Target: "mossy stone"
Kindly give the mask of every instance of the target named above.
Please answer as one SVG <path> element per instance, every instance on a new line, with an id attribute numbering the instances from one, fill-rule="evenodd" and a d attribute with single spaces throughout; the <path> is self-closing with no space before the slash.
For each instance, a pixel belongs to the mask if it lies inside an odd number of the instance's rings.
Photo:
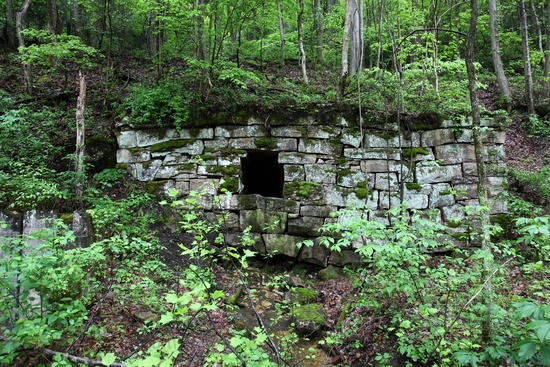
<path id="1" fill-rule="evenodd" d="M 148 181 L 145 185 L 146 192 L 153 195 L 157 195 L 159 191 L 159 187 L 169 182 L 168 180 L 162 180 L 158 181 Z"/>
<path id="2" fill-rule="evenodd" d="M 256 139 L 254 142 L 255 146 L 260 149 L 275 149 L 277 145 L 277 139 L 272 137 L 263 137 Z"/>
<path id="3" fill-rule="evenodd" d="M 317 276 L 319 280 L 323 281 L 335 279 L 339 279 L 345 276 L 342 269 L 338 267 L 331 265 L 327 267 L 319 271 Z"/>
<path id="4" fill-rule="evenodd" d="M 323 306 L 317 303 L 314 303 L 297 307 L 290 311 L 291 318 L 295 324 L 298 331 L 302 333 L 311 334 L 320 330 L 328 327 L 328 316 L 326 311 Z"/>
<path id="5" fill-rule="evenodd" d="M 290 295 L 291 301 L 297 303 L 301 305 L 310 304 L 316 302 L 318 299 L 318 295 L 315 290 L 302 287 L 295 287 L 290 290 Z"/>
<path id="6" fill-rule="evenodd" d="M 238 179 L 235 177 L 225 176 L 222 183 L 220 185 L 220 189 L 224 189 L 228 191 L 229 192 L 236 192 L 238 189 Z"/>
<path id="7" fill-rule="evenodd" d="M 235 155 L 239 156 L 244 155 L 246 155 L 246 150 L 237 149 L 233 148 L 227 148 L 220 151 L 220 155 L 223 157 L 226 157 Z M 213 150 L 208 150 L 212 152 L 215 150 L 211 149 Z"/>
<path id="8" fill-rule="evenodd" d="M 429 155 L 429 152 L 424 148 L 419 147 L 416 147 L 412 148 L 406 148 L 403 150 L 403 154 L 406 158 L 410 159 L 416 156 L 417 155 Z"/>
<path id="9" fill-rule="evenodd" d="M 181 148 L 189 145 L 195 143 L 196 139 L 180 139 L 178 140 L 174 140 L 153 144 L 150 148 L 150 152 L 152 153 L 157 152 L 168 151 L 174 149 Z"/>
<path id="10" fill-rule="evenodd" d="M 307 181 L 295 181 L 297 182 L 285 183 L 284 190 L 284 196 L 286 197 L 294 195 L 304 198 L 308 198 L 313 195 L 319 193 L 321 189 L 321 185 L 319 183 Z"/>
<path id="11" fill-rule="evenodd" d="M 421 191 L 423 187 L 419 183 L 415 182 L 410 182 L 406 183 L 406 188 L 409 190 Z"/>

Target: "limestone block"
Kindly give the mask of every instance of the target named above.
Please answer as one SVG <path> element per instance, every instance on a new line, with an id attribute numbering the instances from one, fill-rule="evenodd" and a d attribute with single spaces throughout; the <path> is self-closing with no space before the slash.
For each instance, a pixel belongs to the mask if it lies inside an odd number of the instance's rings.
<path id="1" fill-rule="evenodd" d="M 260 195 L 256 194 L 250 194 L 246 195 L 237 195 L 238 207 L 240 209 L 250 210 L 251 209 L 261 209 L 265 208 L 265 202 L 266 198 Z"/>
<path id="2" fill-rule="evenodd" d="M 278 156 L 278 162 L 281 164 L 300 164 L 315 163 L 317 159 L 317 154 L 307 154 L 295 152 L 281 152 Z"/>
<path id="3" fill-rule="evenodd" d="M 354 266 L 362 264 L 363 260 L 359 254 L 354 250 L 343 250 L 339 252 L 332 252 L 328 260 L 328 265 L 342 266 L 340 267 L 347 266 Z"/>
<path id="4" fill-rule="evenodd" d="M 508 181 L 506 177 L 487 177 L 488 189 L 488 195 L 491 196 L 495 196 L 500 194 L 506 191 L 508 187 Z"/>
<path id="5" fill-rule="evenodd" d="M 352 133 L 344 131 L 342 138 L 341 136 L 341 141 L 343 144 L 351 146 L 355 148 L 359 148 L 361 144 L 362 136 L 358 133 Z"/>
<path id="6" fill-rule="evenodd" d="M 494 215 L 497 214 L 507 213 L 508 211 L 507 202 L 505 199 L 497 198 L 489 198 L 489 203 L 491 210 L 490 214 Z"/>
<path id="7" fill-rule="evenodd" d="M 273 127 L 271 130 L 271 136 L 278 137 L 287 137 L 298 138 L 306 136 L 306 128 L 301 126 L 300 127 L 288 126 L 276 126 L 278 127 Z"/>
<path id="8" fill-rule="evenodd" d="M 422 185 L 423 184 L 433 183 L 448 182 L 461 177 L 462 173 L 461 164 L 456 165 L 434 166 L 422 166 L 418 165 L 416 168 L 416 174 L 417 182 Z"/>
<path id="9" fill-rule="evenodd" d="M 167 166 L 162 165 L 157 171 L 155 175 L 155 179 L 159 180 L 172 178 L 180 173 L 179 168 L 179 166 L 172 165 L 168 166 Z"/>
<path id="10" fill-rule="evenodd" d="M 343 156 L 349 159 L 362 159 L 365 152 L 365 150 L 361 148 L 344 148 Z"/>
<path id="11" fill-rule="evenodd" d="M 216 139 L 214 140 L 205 140 L 204 143 L 205 151 L 208 152 L 217 152 L 228 147 L 228 140 L 226 139 Z"/>
<path id="12" fill-rule="evenodd" d="M 117 163 L 131 163 L 144 162 L 150 160 L 151 156 L 150 152 L 146 149 L 138 149 L 133 150 L 125 149 L 118 149 L 116 153 L 116 157 Z"/>
<path id="13" fill-rule="evenodd" d="M 498 161 L 496 162 L 487 163 L 486 166 L 486 170 L 487 176 L 498 177 L 508 177 L 508 168 L 505 161 Z"/>
<path id="14" fill-rule="evenodd" d="M 239 216 L 235 213 L 228 213 L 228 215 L 218 213 L 210 212 L 206 212 L 205 215 L 206 219 L 212 223 L 221 223 L 221 229 L 223 232 L 227 232 L 240 231 L 239 220 Z"/>
<path id="15" fill-rule="evenodd" d="M 327 139 L 334 138 L 340 135 L 342 132 L 341 128 L 335 126 L 329 125 L 307 125 L 307 137 L 311 138 L 320 139 Z"/>
<path id="16" fill-rule="evenodd" d="M 399 193 L 395 192 L 390 194 L 388 191 L 380 191 L 379 204 L 378 208 L 384 210 L 385 210 L 401 205 L 402 203 Z"/>
<path id="17" fill-rule="evenodd" d="M 505 121 L 504 119 L 504 121 L 500 118 L 498 117 L 494 117 L 496 118 L 486 118 L 481 120 L 480 122 L 480 126 L 485 127 L 501 127 Z"/>
<path id="18" fill-rule="evenodd" d="M 473 143 L 473 131 L 470 129 L 457 129 L 459 130 L 455 130 L 455 138 L 458 143 Z"/>
<path id="19" fill-rule="evenodd" d="M 185 164 L 189 163 L 190 156 L 186 155 L 183 155 L 179 153 L 171 153 L 164 156 L 163 163 L 165 165 L 170 165 Z"/>
<path id="20" fill-rule="evenodd" d="M 306 180 L 312 182 L 334 184 L 336 182 L 337 173 L 335 171 L 334 166 L 330 165 L 323 165 L 317 164 L 313 165 L 308 164 L 304 165 L 305 170 Z"/>
<path id="21" fill-rule="evenodd" d="M 423 209 L 427 209 L 429 205 L 429 195 L 415 192 L 416 191 L 405 190 L 403 197 L 403 202 L 408 204 L 409 208 L 422 210 Z"/>
<path id="22" fill-rule="evenodd" d="M 297 181 L 304 181 L 305 179 L 305 172 L 304 165 L 285 164 L 283 168 L 284 172 L 284 180 L 288 182 Z"/>
<path id="23" fill-rule="evenodd" d="M 331 213 L 336 211 L 338 209 L 334 206 L 322 205 L 303 205 L 302 207 L 301 205 L 299 212 L 301 216 L 319 217 L 324 218 L 329 217 Z"/>
<path id="24" fill-rule="evenodd" d="M 351 190 L 345 190 L 339 187 L 335 186 L 328 186 L 325 190 L 325 202 L 330 205 L 333 205 L 339 207 L 345 207 L 347 200 L 347 196 Z"/>
<path id="25" fill-rule="evenodd" d="M 284 233 L 285 231 L 287 219 L 287 213 L 283 212 L 270 212 L 260 209 L 254 210 L 241 210 L 239 218 L 240 226 L 243 230 L 251 226 L 251 232 L 266 233 Z"/>
<path id="26" fill-rule="evenodd" d="M 214 131 L 214 135 L 216 139 L 223 138 L 232 138 L 255 137 L 261 137 L 267 135 L 267 130 L 265 126 L 259 125 L 253 125 L 249 126 L 220 126 L 216 127 Z"/>
<path id="27" fill-rule="evenodd" d="M 304 216 L 288 220 L 288 234 L 292 235 L 307 236 L 319 236 L 319 230 L 322 226 L 324 221 L 323 218 L 315 217 Z"/>
<path id="28" fill-rule="evenodd" d="M 454 189 L 456 192 L 456 199 L 459 200 L 464 200 L 473 199 L 477 198 L 477 184 L 473 182 L 464 181 L 466 182 L 458 183 L 454 184 Z"/>
<path id="29" fill-rule="evenodd" d="M 146 185 L 148 192 L 153 192 L 157 195 L 164 197 L 167 197 L 170 190 L 175 188 L 176 182 L 177 181 L 171 180 L 164 180 L 160 181 L 150 181 L 146 183 Z"/>
<path id="30" fill-rule="evenodd" d="M 468 163 L 463 163 L 463 176 L 466 177 L 477 177 L 478 173 L 477 168 L 477 163 L 475 162 L 466 162 Z"/>
<path id="31" fill-rule="evenodd" d="M 302 237 L 293 236 L 282 234 L 263 234 L 262 238 L 265 244 L 265 248 L 267 253 L 271 256 L 279 255 L 283 255 L 295 258 L 299 255 L 299 249 L 298 244 L 304 241 L 306 239 Z"/>
<path id="32" fill-rule="evenodd" d="M 486 162 L 496 163 L 497 162 L 501 162 L 505 160 L 505 153 L 504 146 L 502 145 L 496 145 L 492 146 L 488 146 L 484 147 L 485 153 L 484 157 L 485 157 Z"/>
<path id="33" fill-rule="evenodd" d="M 455 200 L 454 195 L 448 194 L 441 194 L 447 192 L 451 186 L 446 183 L 441 183 L 437 184 L 431 185 L 432 191 L 430 194 L 430 208 L 438 208 L 446 206 L 451 206 L 455 204 Z"/>
<path id="34" fill-rule="evenodd" d="M 136 132 L 134 131 L 124 130 L 117 133 L 117 141 L 119 148 L 132 148 L 137 146 L 137 141 Z"/>
<path id="35" fill-rule="evenodd" d="M 400 149 L 396 148 L 370 148 L 368 149 L 363 149 L 363 154 L 360 158 L 367 159 L 372 159 L 393 160 L 401 160 L 401 154 Z"/>
<path id="36" fill-rule="evenodd" d="M 421 146 L 421 136 L 420 132 L 403 132 L 401 138 L 401 147 L 417 147 Z"/>
<path id="37" fill-rule="evenodd" d="M 159 128 L 154 128 L 156 129 L 140 130 L 136 131 L 136 147 L 146 147 L 151 146 L 155 144 L 166 142 L 170 140 L 175 139 L 175 137 L 170 135 L 167 136 L 167 131 Z"/>
<path id="38" fill-rule="evenodd" d="M 191 179 L 189 182 L 190 187 L 190 191 L 196 191 L 203 194 L 208 195 L 216 195 L 219 184 L 219 180 L 217 179 L 198 178 L 196 179 Z"/>
<path id="39" fill-rule="evenodd" d="M 317 245 L 319 244 L 315 244 L 310 247 L 306 246 L 302 246 L 302 250 L 300 254 L 299 260 L 304 262 L 311 263 L 325 268 L 328 264 L 328 260 L 330 252 L 325 246 Z"/>
<path id="40" fill-rule="evenodd" d="M 323 154 L 336 156 L 341 154 L 343 148 L 341 143 L 335 143 L 328 140 L 316 139 L 304 139 L 299 139 L 298 148 L 298 152 Z"/>
<path id="41" fill-rule="evenodd" d="M 338 185 L 346 187 L 356 187 L 359 183 L 364 182 L 368 182 L 368 178 L 366 174 L 362 172 L 358 172 L 346 170 L 347 171 L 339 171 L 338 174 L 337 181 Z"/>
<path id="42" fill-rule="evenodd" d="M 183 147 L 178 148 L 173 150 L 175 152 L 185 154 L 192 156 L 199 155 L 204 153 L 204 144 L 202 140 L 196 140 L 194 142 Z"/>
<path id="43" fill-rule="evenodd" d="M 174 188 L 178 191 L 178 197 L 184 196 L 188 195 L 190 186 L 189 180 L 177 180 L 176 179 Z"/>
<path id="44" fill-rule="evenodd" d="M 45 242 L 44 240 L 39 238 L 35 238 L 35 236 L 28 236 L 30 235 L 45 231 L 53 227 L 58 216 L 56 211 L 52 210 L 33 210 L 24 212 L 22 222 L 22 233 L 25 238 L 25 240 L 31 247 L 35 247 Z"/>
<path id="45" fill-rule="evenodd" d="M 377 190 L 386 190 L 399 191 L 399 182 L 397 176 L 397 174 L 393 173 L 377 173 L 375 177 L 374 188 Z"/>
<path id="46" fill-rule="evenodd" d="M 392 163 L 396 163 L 393 161 L 391 161 L 375 159 L 376 160 L 364 160 L 360 162 L 362 172 L 372 173 L 387 172 L 391 162 Z"/>
<path id="47" fill-rule="evenodd" d="M 417 153 L 416 151 L 412 150 L 406 150 L 409 149 L 415 149 L 419 147 L 411 147 L 409 148 L 404 148 L 403 150 L 404 152 L 403 157 L 408 161 L 418 162 L 423 161 L 433 161 L 435 160 L 435 156 L 431 147 L 421 148 L 422 149 L 421 153 Z M 428 153 L 426 154 L 421 154 L 423 153 Z"/>
<path id="48" fill-rule="evenodd" d="M 451 129 L 437 129 L 435 130 L 424 131 L 421 138 L 422 146 L 426 147 L 443 145 L 444 144 L 454 143 L 455 140 L 453 130 Z"/>
<path id="49" fill-rule="evenodd" d="M 214 129 L 210 128 L 201 128 L 199 129 L 182 129 L 179 131 L 172 129 L 174 131 L 173 135 L 177 136 L 178 139 L 214 139 Z"/>
<path id="50" fill-rule="evenodd" d="M 264 209 L 267 211 L 279 212 L 283 212 L 291 214 L 298 214 L 300 209 L 299 204 L 297 201 L 284 198 L 265 197 L 263 201 L 263 205 L 262 209 Z"/>
<path id="51" fill-rule="evenodd" d="M 93 227 L 91 215 L 87 211 L 83 210 L 78 210 L 73 212 L 72 230 L 75 236 L 75 247 L 87 247 L 95 241 L 95 235 Z"/>
<path id="52" fill-rule="evenodd" d="M 396 148 L 400 146 L 400 140 L 398 136 L 394 136 L 386 138 L 375 135 L 371 133 L 371 134 L 365 134 L 364 145 L 367 148 L 383 148 L 392 147 Z"/>
<path id="53" fill-rule="evenodd" d="M 442 162 L 442 164 L 453 164 L 465 162 L 470 163 L 476 161 L 475 157 L 475 153 L 474 146 L 469 144 L 447 144 L 449 145 L 435 146 L 435 155 L 436 159 Z"/>
<path id="54" fill-rule="evenodd" d="M 225 243 L 232 247 L 237 247 L 235 248 L 243 247 L 243 237 L 244 235 L 242 231 L 237 232 L 229 232 L 224 234 L 224 239 Z M 265 255 L 265 245 L 262 238 L 262 235 L 258 233 L 249 233 L 248 236 L 247 241 L 249 240 L 253 241 L 251 247 L 260 254 Z"/>
<path id="55" fill-rule="evenodd" d="M 245 149 L 243 150 L 252 149 L 257 149 L 256 145 L 254 144 L 255 138 L 230 138 L 228 142 L 228 148 L 239 149 Z"/>
<path id="56" fill-rule="evenodd" d="M 162 164 L 162 160 L 153 160 L 147 162 L 130 164 L 130 170 L 132 174 L 137 180 L 142 181 L 150 181 L 154 179 L 158 170 Z"/>
<path id="57" fill-rule="evenodd" d="M 448 222 L 453 220 L 458 221 L 463 221 L 465 218 L 463 207 L 459 205 L 455 205 L 453 206 L 444 207 L 440 208 L 440 209 L 442 216 L 443 221 Z"/>

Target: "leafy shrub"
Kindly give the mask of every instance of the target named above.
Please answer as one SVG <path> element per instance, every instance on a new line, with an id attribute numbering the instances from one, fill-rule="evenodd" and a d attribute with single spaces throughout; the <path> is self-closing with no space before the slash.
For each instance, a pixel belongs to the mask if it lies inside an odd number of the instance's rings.
<path id="1" fill-rule="evenodd" d="M 157 85 L 147 86 L 136 86 L 131 88 L 131 94 L 125 102 L 125 107 L 129 109 L 132 122 L 137 126 L 155 124 L 159 126 L 170 126 L 183 127 L 189 118 L 189 108 L 192 98 L 189 90 L 185 88 L 180 80 L 171 78 L 162 80 Z"/>
<path id="2" fill-rule="evenodd" d="M 522 171 L 509 168 L 509 175 L 517 181 L 518 191 L 532 195 L 541 198 L 547 202 L 550 202 L 550 167 L 545 167 L 535 172 Z"/>

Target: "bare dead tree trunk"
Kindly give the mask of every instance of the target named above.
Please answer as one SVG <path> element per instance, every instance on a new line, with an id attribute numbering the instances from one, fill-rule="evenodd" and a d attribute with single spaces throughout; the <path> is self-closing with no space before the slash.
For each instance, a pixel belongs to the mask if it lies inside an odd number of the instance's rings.
<path id="1" fill-rule="evenodd" d="M 470 26 L 466 41 L 466 49 L 465 62 L 467 70 L 473 125 L 473 139 L 475 151 L 478 178 L 477 193 L 479 204 L 482 208 L 481 217 L 481 248 L 489 253 L 491 252 L 489 227 L 490 223 L 490 217 L 486 173 L 484 148 L 482 138 L 481 122 L 478 92 L 476 84 L 476 77 L 474 63 L 474 44 L 477 24 L 478 12 L 478 4 L 477 0 L 470 0 L 471 15 Z M 482 336 L 484 341 L 488 341 L 493 331 L 492 318 L 492 310 L 493 306 L 492 293 L 493 293 L 490 277 L 485 286 L 482 295 L 484 303 L 487 309 L 482 322 Z M 483 262 L 484 274 L 484 279 L 491 273 L 492 261 L 484 258 Z"/>
<path id="2" fill-rule="evenodd" d="M 81 71 L 79 71 L 79 95 L 77 99 L 76 114 L 76 149 L 75 158 L 76 186 L 75 190 L 76 194 L 76 200 L 80 203 L 82 199 L 83 191 L 84 193 L 85 171 L 85 112 L 86 84 L 85 77 Z"/>
<path id="3" fill-rule="evenodd" d="M 281 7 L 280 0 L 277 0 L 276 4 L 277 6 L 278 19 L 278 23 L 280 39 L 280 45 L 281 61 L 281 65 L 284 65 L 285 61 L 285 34 L 284 25 Z"/>
<path id="4" fill-rule="evenodd" d="M 16 34 L 18 39 L 19 47 L 24 49 L 25 43 L 23 33 L 23 20 L 26 13 L 30 5 L 31 0 L 25 0 L 24 4 L 16 14 Z M 24 89 L 26 93 L 31 94 L 33 93 L 33 78 L 31 69 L 29 64 L 23 64 Z"/>
<path id="5" fill-rule="evenodd" d="M 527 109 L 529 114 L 534 114 L 533 83 L 531 67 L 530 53 L 528 39 L 528 31 L 526 10 L 524 0 L 519 0 L 519 14 L 521 29 L 522 45 L 523 53 L 524 69 L 525 91 L 525 96 L 527 105 Z"/>
<path id="6" fill-rule="evenodd" d="M 489 0 L 490 32 L 491 49 L 494 68 L 497 82 L 500 92 L 506 99 L 507 108 L 511 100 L 511 92 L 509 86 L 508 80 L 505 74 L 501 56 L 498 34 L 498 28 L 497 5 L 496 0 Z"/>
<path id="7" fill-rule="evenodd" d="M 297 18 L 297 22 L 298 42 L 300 53 L 300 61 L 303 79 L 305 84 L 309 84 L 309 79 L 307 74 L 306 63 L 306 55 L 303 44 L 303 21 L 302 21 L 304 10 L 304 0 L 298 0 L 299 10 Z"/>

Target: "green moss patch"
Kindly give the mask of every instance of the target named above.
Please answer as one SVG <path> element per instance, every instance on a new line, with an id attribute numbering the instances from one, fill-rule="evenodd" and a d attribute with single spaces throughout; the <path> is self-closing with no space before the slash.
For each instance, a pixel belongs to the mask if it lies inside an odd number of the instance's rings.
<path id="1" fill-rule="evenodd" d="M 285 197 L 296 195 L 300 197 L 307 198 L 315 194 L 319 194 L 321 190 L 321 186 L 319 183 L 306 181 L 296 181 L 298 182 L 285 183 L 284 189 L 284 193 Z"/>
<path id="2" fill-rule="evenodd" d="M 230 192 L 236 192 L 238 189 L 238 179 L 235 177 L 224 177 L 223 183 L 222 181 L 220 185 L 220 190 L 223 191 L 223 189 L 224 189 Z"/>
<path id="3" fill-rule="evenodd" d="M 260 149 L 275 149 L 277 145 L 277 139 L 272 137 L 263 137 L 256 139 L 254 142 L 255 146 Z"/>
<path id="4" fill-rule="evenodd" d="M 322 305 L 314 303 L 302 306 L 295 308 L 290 312 L 290 316 L 297 322 L 304 323 L 314 323 L 320 325 L 327 325 L 327 314 Z"/>
<path id="5" fill-rule="evenodd" d="M 196 139 L 182 139 L 178 140 L 173 140 L 159 143 L 155 144 L 150 147 L 150 151 L 151 153 L 171 150 L 184 147 L 192 144 L 195 143 Z"/>
<path id="6" fill-rule="evenodd" d="M 409 182 L 405 185 L 408 190 L 410 190 L 421 191 L 423 187 L 419 183 L 415 182 Z"/>
<path id="7" fill-rule="evenodd" d="M 316 291 L 311 289 L 301 287 L 291 288 L 290 295 L 291 301 L 297 303 L 301 305 L 313 303 L 318 300 L 318 295 Z"/>
<path id="8" fill-rule="evenodd" d="M 408 159 L 412 159 L 413 158 L 417 155 L 429 155 L 429 152 L 425 149 L 420 147 L 417 147 L 413 148 L 405 148 L 403 151 L 403 156 Z"/>
<path id="9" fill-rule="evenodd" d="M 157 195 L 159 191 L 159 188 L 169 182 L 168 180 L 161 180 L 159 181 L 150 181 L 145 184 L 145 188 L 148 193 L 153 195 Z"/>
<path id="10" fill-rule="evenodd" d="M 225 166 L 217 165 L 215 166 L 208 166 L 207 168 L 207 172 L 210 173 L 217 173 L 221 174 L 225 176 L 235 176 L 239 174 L 239 167 L 234 165 Z"/>
<path id="11" fill-rule="evenodd" d="M 235 155 L 239 156 L 243 155 L 246 155 L 246 150 L 237 149 L 233 148 L 227 148 L 220 151 L 220 155 L 223 157 L 231 156 Z"/>

